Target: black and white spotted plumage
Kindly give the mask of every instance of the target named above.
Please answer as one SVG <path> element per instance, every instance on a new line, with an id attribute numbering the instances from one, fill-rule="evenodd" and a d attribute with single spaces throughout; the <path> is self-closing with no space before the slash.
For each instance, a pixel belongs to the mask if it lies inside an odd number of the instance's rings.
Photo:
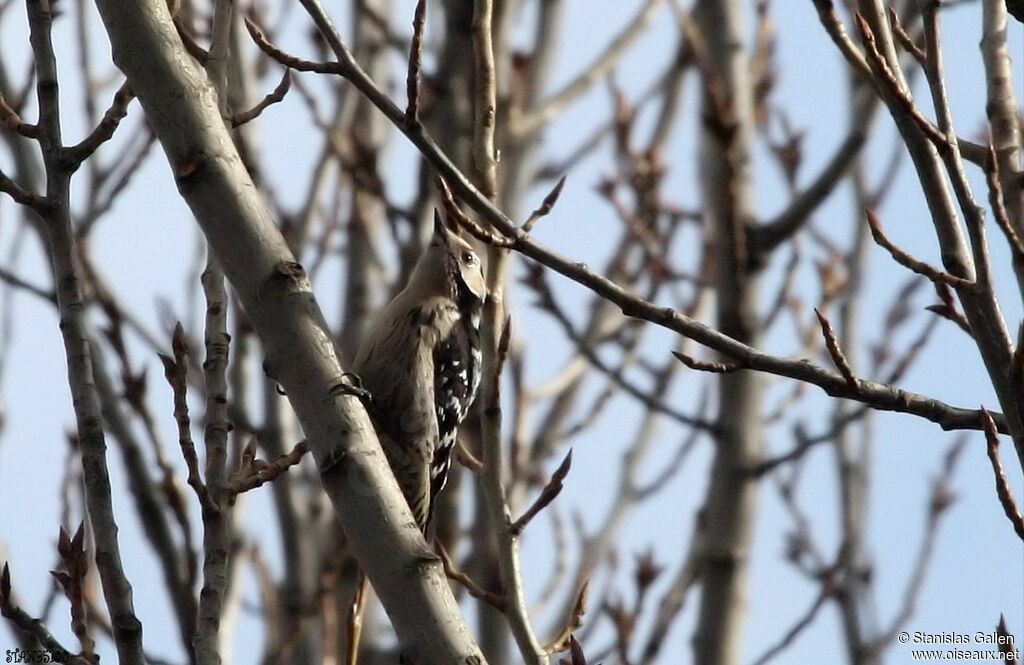
<path id="1" fill-rule="evenodd" d="M 466 241 L 435 220 L 434 238 L 415 267 L 407 285 L 378 315 L 356 356 L 354 370 L 372 397 L 369 410 L 388 461 L 420 529 L 427 530 L 436 498 L 446 482 L 459 426 L 467 414 L 480 384 L 480 354 L 479 321 L 485 290 L 479 259 Z"/>
<path id="2" fill-rule="evenodd" d="M 434 393 L 439 435 L 439 440 L 431 467 L 430 505 L 434 505 L 434 500 L 446 484 L 459 426 L 466 416 L 478 390 L 480 381 L 481 356 L 479 327 L 480 311 L 470 311 L 453 329 L 448 337 L 434 351 L 435 378 Z"/>

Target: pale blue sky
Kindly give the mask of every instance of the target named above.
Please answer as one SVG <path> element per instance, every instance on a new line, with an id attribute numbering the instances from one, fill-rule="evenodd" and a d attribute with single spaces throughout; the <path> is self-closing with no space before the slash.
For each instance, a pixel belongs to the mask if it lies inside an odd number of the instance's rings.
<path id="1" fill-rule="evenodd" d="M 15 301 L 18 322 L 0 393 L 7 424 L 0 437 L 0 541 L 7 549 L 15 583 L 31 611 L 39 607 L 49 585 L 59 519 L 58 474 L 65 452 L 64 432 L 73 425 L 60 338 L 53 308 L 20 294 Z M 952 484 L 957 500 L 946 516 L 928 579 L 908 631 L 988 632 L 1002 611 L 1019 640 L 1024 628 L 1024 571 L 1021 548 L 997 502 L 981 435 L 973 434 Z M 160 151 L 156 149 L 95 237 L 92 249 L 127 306 L 155 329 L 162 321 L 156 302 L 160 297 L 180 307 L 195 242 L 195 224 L 177 195 Z M 921 538 L 929 486 L 955 436 L 914 417 L 882 414 L 876 416 L 870 535 L 882 623 L 896 613 Z M 772 4 L 777 23 L 780 73 L 776 100 L 806 134 L 803 183 L 842 140 L 846 121 L 846 71 L 808 0 L 779 0 Z M 787 631 L 818 593 L 783 560 L 789 519 L 769 481 L 764 485 L 751 568 L 751 589 L 744 662 L 749 662 Z M 703 497 L 711 446 L 703 440 L 678 477 L 656 498 L 636 512 L 619 540 L 622 567 L 629 571 L 634 555 L 650 547 L 668 569 L 653 591 L 655 600 L 669 579 L 690 535 L 694 513 Z M 592 187 L 612 169 L 607 145 L 569 175 L 569 184 L 554 214 L 537 228 L 537 238 L 564 253 L 599 266 L 618 223 Z M 591 526 L 599 523 L 612 497 L 601 482 L 608 482 L 642 413 L 627 397 L 610 403 L 598 426 L 576 439 L 573 471 L 558 502 L 567 509 L 580 509 Z M 112 472 L 123 554 L 150 652 L 180 661 L 180 648 L 152 553 L 142 537 L 115 446 L 111 445 Z M 953 324 L 943 323 L 902 386 L 966 407 L 996 404 L 972 344 Z M 946 64 L 955 120 L 963 135 L 973 136 L 984 123 L 984 83 L 978 51 L 980 6 L 971 3 L 944 14 Z M 263 165 L 285 202 L 304 196 L 306 167 L 318 149 L 318 137 L 306 128 L 303 107 L 294 95 L 263 118 Z M 565 25 L 553 88 L 572 77 L 634 13 L 639 2 L 566 0 Z M 921 258 L 938 261 L 934 236 L 911 168 L 904 164 L 887 204 L 878 211 L 892 238 Z M 837 538 L 836 481 L 831 450 L 823 445 L 809 455 L 798 497 L 827 556 L 833 556 Z M 667 8 L 616 70 L 619 84 L 635 96 L 660 71 L 675 49 L 676 32 Z M 519 297 L 517 328 L 527 347 L 530 376 L 539 381 L 561 363 L 569 349 L 549 320 Z M 670 168 L 664 192 L 671 201 L 696 208 L 696 119 L 688 113 L 664 158 Z M 571 149 L 609 110 L 607 88 L 600 84 L 549 128 L 543 154 L 553 158 Z M 871 253 L 863 337 L 865 346 L 884 337 L 883 312 L 906 277 L 877 247 Z M 776 663 L 839 663 L 845 660 L 837 613 L 831 605 Z M 241 528 L 263 542 L 273 568 L 279 568 L 276 537 L 260 517 L 273 513 L 266 488 L 252 493 L 240 513 Z M 545 520 L 530 528 L 523 551 L 529 593 L 545 584 L 552 554 Z M 14 74 L 25 72 L 24 8 L 18 2 L 6 13 L 0 35 L 0 56 Z M 786 204 L 782 179 L 761 148 L 758 164 L 758 208 L 766 218 Z M 820 229 L 844 243 L 849 239 L 853 212 L 845 186 L 815 217 Z M 990 233 L 1004 312 L 1012 327 L 1023 316 L 999 233 Z M 154 356 L 136 346 L 135 361 L 149 367 L 151 397 L 167 439 L 173 442 L 169 395 Z M 62 20 L 57 27 L 65 108 L 75 108 L 78 98 L 71 22 Z M 660 662 L 691 663 L 689 644 L 698 600 L 692 595 Z M 414 156 L 399 138 L 385 169 L 394 195 L 406 195 Z M 260 650 L 259 624 L 244 612 L 237 629 L 236 663 L 253 663 Z M 31 238 L 15 269 L 35 284 L 48 284 L 37 244 Z M 0 199 L 0 256 L 6 257 L 14 237 L 16 211 L 9 199 Z M 326 269 L 316 290 L 330 321 L 338 307 L 336 270 Z M 677 427 L 664 425 L 649 468 L 670 457 L 682 436 Z M 869 153 L 884 165 L 893 135 L 891 121 L 883 115 Z M 669 399 L 684 409 L 697 402 L 696 377 L 684 373 Z M 790 326 L 781 323 L 763 346 L 778 354 L 797 353 Z M 554 280 L 561 301 L 577 316 L 586 294 L 580 287 Z M 645 357 L 661 360 L 672 346 L 672 337 L 663 331 L 650 332 Z M 812 390 L 804 413 L 821 413 L 811 425 L 824 425 L 831 402 Z M 64 605 L 58 605 L 49 626 L 66 644 L 73 644 Z M 1003 455 L 1018 497 L 1024 497 L 1019 467 L 1007 440 Z M 766 433 L 769 449 L 783 451 L 793 444 L 786 428 L 772 428 Z M 392 13 L 395 25 L 407 32 L 414 2 L 400 0 Z M 1018 67 L 1024 48 L 1020 25 L 1012 22 L 1011 39 Z M 897 665 L 910 662 L 909 648 L 895 645 L 885 661 Z M 590 646 L 597 650 L 609 642 L 608 621 L 604 618 Z M 810 267 L 802 273 L 808 303 L 818 294 Z M 773 405 L 792 385 L 779 379 L 768 394 Z M 5 624 L 0 630 L 0 651 L 15 645 Z M 80 136 L 81 122 L 69 117 L 67 135 Z M 932 302 L 924 288 L 917 296 L 917 310 Z M 903 343 L 920 328 L 923 318 L 897 340 Z M 102 28 L 95 22 L 94 37 L 104 53 Z M 696 88 L 689 86 L 686 109 L 692 111 Z M 139 106 L 133 104 L 128 122 L 139 121 Z M 977 169 L 970 168 L 973 183 L 983 192 Z M 537 626 L 546 633 L 551 618 L 543 615 Z M 300 50 L 307 46 L 298 38 L 286 42 Z M 307 28 L 297 10 L 291 23 Z M 113 662 L 114 654 L 105 644 L 104 658 Z M 0 165 L 11 168 L 5 152 Z"/>

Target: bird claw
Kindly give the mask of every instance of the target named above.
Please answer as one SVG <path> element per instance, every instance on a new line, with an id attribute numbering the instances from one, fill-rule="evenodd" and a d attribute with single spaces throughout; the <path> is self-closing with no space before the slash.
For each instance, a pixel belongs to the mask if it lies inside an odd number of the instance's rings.
<path id="1" fill-rule="evenodd" d="M 353 396 L 360 400 L 364 405 L 368 405 L 372 400 L 372 394 L 362 386 L 362 379 L 357 375 L 350 372 L 346 372 L 342 374 L 342 381 L 330 388 L 329 394 L 333 396 L 342 395 Z"/>

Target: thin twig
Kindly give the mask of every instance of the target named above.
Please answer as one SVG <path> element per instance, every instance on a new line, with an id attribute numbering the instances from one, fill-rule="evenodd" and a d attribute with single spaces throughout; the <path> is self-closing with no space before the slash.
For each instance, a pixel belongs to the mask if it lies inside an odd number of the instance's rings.
<path id="1" fill-rule="evenodd" d="M 754 661 L 753 665 L 764 665 L 788 648 L 793 642 L 805 629 L 809 627 L 831 596 L 830 582 L 823 581 L 818 595 L 813 603 L 776 644 L 769 648 L 758 658 Z"/>
<path id="2" fill-rule="evenodd" d="M 172 18 L 175 29 L 186 51 L 201 65 L 205 65 L 209 57 L 209 52 L 197 43 L 192 35 L 186 28 L 180 16 L 177 15 Z"/>
<path id="3" fill-rule="evenodd" d="M 268 42 L 264 34 L 252 22 L 247 22 L 253 38 L 263 51 L 283 64 L 297 63 L 307 67 L 306 71 L 319 71 L 345 76 L 404 133 L 459 196 L 487 221 L 505 235 L 512 248 L 595 292 L 620 307 L 626 315 L 642 319 L 689 337 L 738 361 L 752 369 L 787 377 L 817 385 L 833 396 L 854 398 L 877 409 L 910 413 L 937 423 L 945 429 L 982 429 L 980 411 L 959 408 L 928 397 L 869 381 L 862 381 L 859 393 L 854 394 L 842 376 L 804 361 L 788 359 L 763 353 L 672 309 L 655 305 L 586 266 L 562 256 L 540 245 L 519 230 L 513 222 L 490 202 L 454 164 L 422 127 L 411 129 L 404 127 L 404 112 L 397 108 L 365 73 L 350 64 L 329 63 L 310 63 L 286 54 Z M 993 414 L 1000 431 L 1008 431 L 1005 416 Z M 336 36 L 335 52 L 345 56 L 348 51 Z"/>
<path id="4" fill-rule="evenodd" d="M 0 279 L 14 288 L 22 290 L 36 297 L 44 300 L 52 305 L 56 305 L 56 295 L 54 292 L 30 283 L 11 272 L 5 268 L 0 267 Z"/>
<path id="5" fill-rule="evenodd" d="M 213 510 L 217 509 L 201 476 L 197 452 L 191 433 L 191 422 L 187 400 L 187 362 L 188 347 L 183 327 L 180 322 L 176 324 L 172 339 L 173 358 L 162 354 L 158 354 L 164 366 L 165 377 L 172 389 L 174 405 L 174 417 L 178 427 L 179 443 L 188 470 L 187 483 L 193 488 L 204 510 Z"/>
<path id="6" fill-rule="evenodd" d="M 630 23 L 608 44 L 607 48 L 582 70 L 576 77 L 548 99 L 537 105 L 536 109 L 512 123 L 511 131 L 518 137 L 528 137 L 546 125 L 578 98 L 589 90 L 592 85 L 603 78 L 611 70 L 622 55 L 643 32 L 661 6 L 661 0 L 647 0 Z"/>
<path id="7" fill-rule="evenodd" d="M 678 360 L 691 369 L 699 371 L 722 374 L 735 372 L 744 369 L 743 365 L 736 363 L 730 363 L 699 360 L 679 351 L 673 351 L 672 353 Z"/>
<path id="8" fill-rule="evenodd" d="M 951 288 L 946 284 L 942 282 L 933 282 L 937 294 L 942 303 L 940 304 L 927 306 L 925 309 L 938 315 L 954 323 L 969 336 L 973 337 L 973 333 L 971 329 L 970 324 L 964 315 L 957 306 Z"/>
<path id="9" fill-rule="evenodd" d="M 989 191 L 989 201 L 997 223 L 1004 234 L 1015 256 L 1020 260 L 1024 260 L 1024 243 L 1014 229 L 1005 206 L 1005 200 L 1001 182 L 999 165 L 994 148 L 990 142 L 988 146 L 985 165 L 985 173 Z"/>
<path id="10" fill-rule="evenodd" d="M 872 80 L 871 71 L 863 54 L 850 37 L 837 14 L 832 0 L 812 0 L 818 13 L 820 21 L 828 34 L 846 59 L 848 63 L 864 80 L 868 81 Z"/>
<path id="11" fill-rule="evenodd" d="M 622 371 L 609 366 L 599 355 L 593 345 L 584 335 L 577 331 L 565 312 L 556 302 L 541 267 L 535 266 L 524 283 L 536 292 L 540 299 L 539 306 L 552 315 L 572 342 L 576 344 L 578 350 L 591 365 L 605 375 L 628 395 L 635 398 L 647 408 L 657 413 L 663 414 L 680 423 L 706 431 L 713 428 L 713 424 L 707 420 L 683 413 L 665 403 L 657 394 L 645 390 L 626 378 Z"/>
<path id="12" fill-rule="evenodd" d="M 272 105 L 283 101 L 291 86 L 291 71 L 286 69 L 279 84 L 258 103 L 250 109 L 236 114 L 232 117 L 231 122 L 233 129 L 250 122 L 260 116 L 262 112 Z"/>
<path id="13" fill-rule="evenodd" d="M 49 571 L 60 586 L 69 602 L 71 611 L 71 627 L 82 648 L 82 655 L 88 660 L 95 659 L 95 643 L 89 632 L 89 620 L 85 592 L 85 580 L 90 564 L 84 541 L 84 522 L 81 522 L 73 538 L 61 526 L 58 541 L 58 550 L 62 569 Z"/>
<path id="14" fill-rule="evenodd" d="M 72 653 L 60 644 L 39 618 L 33 617 L 12 602 L 11 593 L 11 581 L 9 564 L 5 562 L 0 573 L 0 615 L 7 619 L 14 627 L 35 640 L 61 662 L 83 662 L 72 658 Z"/>
<path id="15" fill-rule="evenodd" d="M 565 651 L 574 642 L 572 634 L 582 626 L 582 621 L 587 609 L 587 605 L 589 586 L 589 581 L 584 581 L 580 587 L 570 614 L 562 631 L 551 639 L 544 648 L 546 653 L 551 654 Z"/>
<path id="16" fill-rule="evenodd" d="M 26 191 L 1 171 L 0 172 L 0 191 L 10 196 L 15 202 L 37 210 L 45 205 L 45 199 Z"/>
<path id="17" fill-rule="evenodd" d="M 994 423 L 988 411 L 982 408 L 984 419 L 984 429 L 987 446 L 987 453 L 992 466 L 995 479 L 997 494 L 1005 514 L 1013 526 L 1014 530 L 1020 538 L 1024 541 L 1024 519 L 1016 503 L 1003 467 L 999 454 L 999 436 Z"/>
<path id="18" fill-rule="evenodd" d="M 463 586 L 470 595 L 486 603 L 499 611 L 504 612 L 506 603 L 504 596 L 487 590 L 479 585 L 466 573 L 460 570 L 455 564 L 441 542 L 436 541 L 435 548 L 442 561 L 447 577 Z"/>
<path id="19" fill-rule="evenodd" d="M 860 32 L 866 48 L 866 59 L 874 75 L 872 79 L 876 86 L 884 87 L 889 96 L 912 121 L 922 134 L 926 138 L 939 148 L 948 147 L 945 136 L 932 122 L 923 115 L 906 89 L 900 84 L 888 63 L 878 49 L 874 34 L 865 19 L 858 13 L 853 17 Z"/>
<path id="20" fill-rule="evenodd" d="M 523 224 L 520 229 L 525 233 L 530 233 L 534 225 L 543 217 L 549 214 L 557 202 L 566 182 L 566 176 L 563 175 L 542 202 L 541 206 L 537 208 Z"/>
<path id="21" fill-rule="evenodd" d="M 113 136 L 120 123 L 126 115 L 128 106 L 134 98 L 134 94 L 126 81 L 119 88 L 115 94 L 110 106 L 97 126 L 79 143 L 66 149 L 67 158 L 76 166 L 80 164 L 90 156 L 105 142 L 110 140 Z"/>
<path id="22" fill-rule="evenodd" d="M 952 189 L 964 218 L 974 262 L 975 279 L 981 290 L 991 290 L 991 274 L 983 211 L 975 201 L 960 152 L 944 75 L 938 12 L 939 4 L 926 2 L 921 5 L 927 56 L 925 71 L 939 128 L 943 136 L 943 142 L 936 147 L 945 167 Z M 998 307 L 991 298 L 986 305 L 998 314 Z M 983 338 L 979 336 L 978 341 L 983 343 L 979 350 L 986 351 Z"/>
<path id="23" fill-rule="evenodd" d="M 276 61 L 288 67 L 299 71 L 341 75 L 346 77 L 352 75 L 351 66 L 338 62 L 315 62 L 289 55 L 272 44 L 259 26 L 250 18 L 246 15 L 244 22 L 252 38 L 259 48 Z"/>
<path id="24" fill-rule="evenodd" d="M 907 33 L 899 18 L 898 13 L 890 6 L 889 11 L 890 24 L 894 33 L 904 50 L 908 53 L 923 67 L 925 66 L 927 57 L 924 51 L 916 42 L 912 36 Z"/>
<path id="25" fill-rule="evenodd" d="M 835 365 L 852 389 L 856 391 L 859 387 L 859 383 L 852 370 L 842 350 L 835 332 L 827 318 L 815 307 L 815 313 L 819 322 L 828 352 Z"/>
<path id="26" fill-rule="evenodd" d="M 571 468 L 572 456 L 572 449 L 570 449 L 537 498 L 527 511 L 509 527 L 515 535 L 520 535 L 531 520 L 553 501 L 559 495 L 563 488 L 564 482 Z"/>
<path id="27" fill-rule="evenodd" d="M 283 455 L 271 462 L 262 462 L 254 460 L 244 468 L 240 470 L 239 475 L 230 485 L 231 492 L 237 495 L 256 488 L 273 481 L 292 467 L 300 463 L 305 454 L 310 450 L 307 441 L 299 441 L 290 452 Z"/>
<path id="28" fill-rule="evenodd" d="M 867 221 L 870 227 L 872 236 L 876 243 L 888 251 L 896 262 L 914 272 L 922 275 L 934 282 L 941 283 L 955 288 L 970 287 L 973 283 L 969 280 L 952 275 L 921 261 L 917 260 L 894 244 L 885 233 L 879 220 L 871 210 L 865 210 Z"/>
<path id="29" fill-rule="evenodd" d="M 492 247 L 501 248 L 513 247 L 514 241 L 500 236 L 484 228 L 462 211 L 456 202 L 448 185 L 443 178 L 438 177 L 437 181 L 442 203 L 445 213 L 461 227 L 467 231 L 478 240 Z"/>
<path id="30" fill-rule="evenodd" d="M 927 517 L 923 535 L 912 571 L 904 589 L 901 607 L 891 621 L 887 629 L 880 630 L 875 638 L 865 647 L 871 651 L 881 649 L 891 644 L 899 632 L 913 616 L 926 579 L 928 570 L 934 555 L 940 525 L 943 517 L 954 500 L 949 485 L 961 452 L 967 440 L 966 437 L 961 437 L 951 445 L 946 457 L 942 474 L 934 480 L 927 510 Z"/>
<path id="31" fill-rule="evenodd" d="M 32 139 L 38 138 L 39 133 L 37 125 L 32 124 L 25 122 L 15 110 L 7 103 L 2 94 L 0 94 L 0 122 L 10 130 L 24 137 Z"/>
<path id="32" fill-rule="evenodd" d="M 862 108 L 856 110 L 858 120 L 822 170 L 811 184 L 796 194 L 785 210 L 764 223 L 750 228 L 748 232 L 750 243 L 765 251 L 776 247 L 802 228 L 815 210 L 826 201 L 847 173 L 867 142 L 869 122 L 877 105 L 877 98 L 873 96 Z"/>
<path id="33" fill-rule="evenodd" d="M 420 82 L 421 76 L 423 45 L 423 36 L 426 20 L 427 0 L 418 0 L 414 13 L 413 26 L 413 34 L 409 49 L 407 81 L 407 106 L 405 112 L 405 122 L 407 127 L 413 127 L 419 123 Z"/>

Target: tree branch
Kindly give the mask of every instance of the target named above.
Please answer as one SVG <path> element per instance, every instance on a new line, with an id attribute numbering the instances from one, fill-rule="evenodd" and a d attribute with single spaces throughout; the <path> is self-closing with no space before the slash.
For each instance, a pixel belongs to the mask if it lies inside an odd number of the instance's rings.
<path id="1" fill-rule="evenodd" d="M 1014 530 L 1019 537 L 1024 541 L 1024 519 L 1013 496 L 998 453 L 999 443 L 999 435 L 989 413 L 983 409 L 987 453 L 990 460 L 995 478 L 997 494 L 1005 514 L 1013 526 Z"/>
<path id="2" fill-rule="evenodd" d="M 502 234 L 499 242 L 569 278 L 615 304 L 628 316 L 645 320 L 688 337 L 741 363 L 747 368 L 798 380 L 818 386 L 831 396 L 858 400 L 877 409 L 909 413 L 937 423 L 945 429 L 982 429 L 981 412 L 955 407 L 932 398 L 870 381 L 862 381 L 859 393 L 854 394 L 842 376 L 802 360 L 792 360 L 764 353 L 672 309 L 655 305 L 580 263 L 571 260 L 535 242 L 489 201 L 456 166 L 422 127 L 405 128 L 404 115 L 357 65 L 350 61 L 343 63 L 312 63 L 287 55 L 269 43 L 256 25 L 247 21 L 253 39 L 269 55 L 283 64 L 302 63 L 308 70 L 341 75 L 347 78 L 381 110 L 411 141 L 451 187 L 454 193 Z M 1005 417 L 993 414 L 1000 431 L 1007 432 Z M 335 54 L 349 52 L 339 40 L 329 40 L 341 46 L 335 48 Z"/>
<path id="3" fill-rule="evenodd" d="M 184 50 L 163 0 L 124 3 L 116 0 L 98 0 L 100 14 L 111 40 L 115 63 L 123 70 L 167 156 L 180 191 L 202 228 L 266 350 L 265 370 L 284 388 L 302 423 L 323 482 L 361 568 L 366 571 L 395 627 L 404 657 L 413 662 L 440 663 L 483 659 L 463 620 L 445 579 L 439 559 L 428 550 L 383 455 L 365 410 L 357 399 L 345 396 L 330 397 L 330 388 L 340 382 L 343 372 L 305 271 L 295 260 L 261 199 L 227 133 L 215 95 L 202 72 Z"/>

